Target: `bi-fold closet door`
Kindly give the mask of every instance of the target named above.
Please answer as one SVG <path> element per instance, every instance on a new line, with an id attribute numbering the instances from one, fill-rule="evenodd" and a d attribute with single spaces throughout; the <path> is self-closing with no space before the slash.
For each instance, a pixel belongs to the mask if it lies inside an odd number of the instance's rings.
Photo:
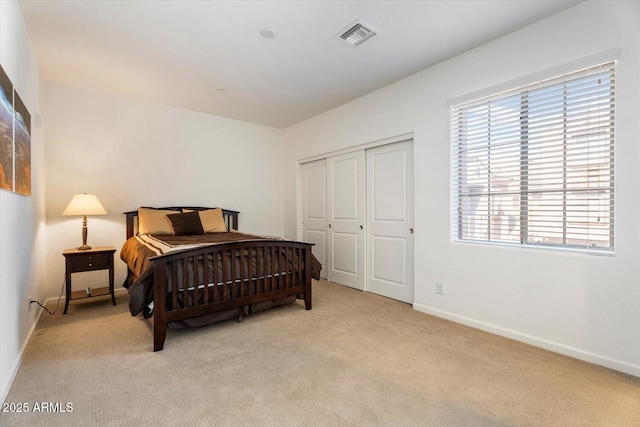
<path id="1" fill-rule="evenodd" d="M 302 239 L 316 244 L 313 249 L 314 253 L 323 264 L 323 277 L 330 281 L 407 302 L 412 303 L 414 298 L 413 283 L 413 170 L 412 141 L 405 141 L 330 157 L 302 165 Z"/>

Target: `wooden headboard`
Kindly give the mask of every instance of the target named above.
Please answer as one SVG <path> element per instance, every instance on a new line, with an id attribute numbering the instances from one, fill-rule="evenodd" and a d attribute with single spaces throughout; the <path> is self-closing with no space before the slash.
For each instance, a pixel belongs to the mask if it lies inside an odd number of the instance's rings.
<path id="1" fill-rule="evenodd" d="M 137 222 L 138 210 L 123 213 L 126 215 L 126 229 L 127 239 L 133 236 L 137 233 Z M 238 230 L 238 214 L 241 212 L 226 209 L 222 209 L 224 219 L 228 229 L 233 230 Z M 182 206 L 176 207 L 166 207 L 156 208 L 154 209 L 169 210 L 180 212 L 184 209 L 193 210 L 197 211 L 202 210 L 214 209 L 216 208 L 204 207 Z"/>

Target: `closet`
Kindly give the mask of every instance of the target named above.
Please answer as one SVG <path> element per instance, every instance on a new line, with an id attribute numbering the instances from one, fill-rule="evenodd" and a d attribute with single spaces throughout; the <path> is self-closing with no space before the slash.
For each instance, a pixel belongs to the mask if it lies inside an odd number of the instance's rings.
<path id="1" fill-rule="evenodd" d="M 323 265 L 322 276 L 329 281 L 410 303 L 414 300 L 413 283 L 413 169 L 412 140 L 340 154 L 301 164 L 301 222 L 302 239 L 315 244 L 313 252 Z"/>

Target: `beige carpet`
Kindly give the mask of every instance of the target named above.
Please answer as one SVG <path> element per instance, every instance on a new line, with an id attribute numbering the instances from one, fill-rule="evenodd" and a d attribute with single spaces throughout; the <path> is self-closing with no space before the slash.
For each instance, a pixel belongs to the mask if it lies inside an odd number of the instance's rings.
<path id="1" fill-rule="evenodd" d="M 314 310 L 305 311 L 301 302 L 247 317 L 243 323 L 229 321 L 193 330 L 169 331 L 164 352 L 152 353 L 151 324 L 128 314 L 126 294 L 119 297 L 115 307 L 108 301 L 73 302 L 67 315 L 43 315 L 27 347 L 23 363 L 6 402 L 56 402 L 73 404 L 73 412 L 57 413 L 0 414 L 0 425 L 121 426 L 159 425 L 220 426 L 382 425 L 394 426 L 640 426 L 640 379 L 422 314 L 401 303 L 322 281 L 314 284 Z"/>

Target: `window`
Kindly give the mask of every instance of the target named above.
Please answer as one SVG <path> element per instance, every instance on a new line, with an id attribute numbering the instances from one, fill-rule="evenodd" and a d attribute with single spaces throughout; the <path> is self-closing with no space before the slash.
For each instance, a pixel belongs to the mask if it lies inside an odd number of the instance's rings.
<path id="1" fill-rule="evenodd" d="M 614 139 L 615 63 L 611 62 L 566 75 L 452 107 L 452 181 L 453 215 L 452 228 L 454 240 L 504 243 L 521 245 L 570 248 L 598 252 L 614 252 Z"/>

